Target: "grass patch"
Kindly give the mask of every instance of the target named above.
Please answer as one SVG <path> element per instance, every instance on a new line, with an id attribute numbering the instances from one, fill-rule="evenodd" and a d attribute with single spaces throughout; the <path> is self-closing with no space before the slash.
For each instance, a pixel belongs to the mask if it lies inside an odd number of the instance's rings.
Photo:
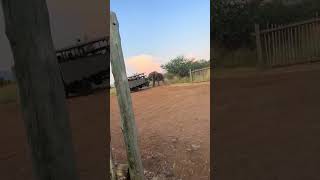
<path id="1" fill-rule="evenodd" d="M 175 76 L 176 77 L 174 77 L 171 79 L 166 79 L 165 81 L 169 84 L 174 84 L 187 83 L 191 83 L 189 79 L 189 77 L 183 77 L 183 78 Z"/>
<path id="2" fill-rule="evenodd" d="M 257 62 L 256 52 L 257 51 L 246 48 L 241 48 L 234 50 L 230 50 L 222 48 L 217 48 L 215 51 L 216 60 L 215 63 L 216 67 L 226 68 L 239 67 L 252 67 L 256 66 Z"/>
<path id="3" fill-rule="evenodd" d="M 11 84 L 4 87 L 1 87 L 0 90 L 0 104 L 6 104 L 12 102 L 16 102 L 17 98 L 17 89 L 16 84 Z"/>
<path id="4" fill-rule="evenodd" d="M 111 88 L 110 89 L 110 94 L 111 96 L 115 96 L 117 93 L 116 94 L 116 89 L 117 88 L 113 87 Z"/>

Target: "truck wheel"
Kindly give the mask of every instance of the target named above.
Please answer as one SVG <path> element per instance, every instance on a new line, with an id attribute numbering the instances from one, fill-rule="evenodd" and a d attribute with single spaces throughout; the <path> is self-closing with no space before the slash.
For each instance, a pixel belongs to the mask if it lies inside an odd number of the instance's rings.
<path id="1" fill-rule="evenodd" d="M 132 92 L 138 91 L 138 87 L 134 87 L 130 89 Z"/>

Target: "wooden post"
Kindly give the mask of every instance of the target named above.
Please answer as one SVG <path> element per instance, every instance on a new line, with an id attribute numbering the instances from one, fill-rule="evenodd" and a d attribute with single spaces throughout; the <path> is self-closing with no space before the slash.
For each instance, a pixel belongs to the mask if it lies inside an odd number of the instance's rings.
<path id="1" fill-rule="evenodd" d="M 276 60 L 275 49 L 275 32 L 273 32 L 275 31 L 271 32 L 271 38 L 272 44 L 271 42 L 271 47 L 272 51 L 271 49 L 272 53 L 272 64 L 271 62 L 272 66 L 276 64 Z M 274 28 L 274 24 L 271 24 L 270 28 L 273 29 Z"/>
<path id="2" fill-rule="evenodd" d="M 193 81 L 192 76 L 192 72 L 190 68 L 189 71 L 189 77 L 192 84 Z"/>
<path id="3" fill-rule="evenodd" d="M 202 81 L 205 81 L 205 73 L 204 75 L 205 71 L 206 70 L 203 70 L 199 72 L 203 73 L 202 74 Z"/>
<path id="4" fill-rule="evenodd" d="M 16 94 L 17 92 L 16 99 L 16 103 L 19 104 L 20 104 L 20 97 L 18 85 L 16 85 Z M 11 71 L 14 77 L 14 80 L 17 84 L 17 77 L 14 65 L 11 67 Z"/>
<path id="5" fill-rule="evenodd" d="M 125 66 L 123 55 L 122 51 L 121 42 L 119 31 L 119 26 L 117 18 L 115 13 L 111 12 L 111 25 L 110 27 L 111 39 L 110 43 L 111 57 L 112 72 L 114 77 L 115 82 L 115 86 L 117 93 L 117 97 L 120 111 L 121 115 L 121 127 L 126 147 L 129 168 L 130 178 L 132 180 L 144 180 L 144 173 L 142 163 L 138 146 L 138 142 L 136 126 L 135 122 L 134 113 L 132 107 L 132 102 L 128 83 Z"/>
<path id="6" fill-rule="evenodd" d="M 255 28 L 256 44 L 257 51 L 258 63 L 258 68 L 260 69 L 264 69 L 265 67 L 265 63 L 263 62 L 262 51 L 261 43 L 260 32 L 259 24 L 255 24 Z"/>
<path id="7" fill-rule="evenodd" d="M 46 1 L 38 0 L 30 0 L 26 1 L 14 0 L 1 0 L 2 4 L 4 15 L 7 36 L 13 53 L 17 83 L 19 87 L 20 99 L 20 105 L 22 112 L 22 116 L 24 120 L 29 144 L 31 149 L 35 178 L 39 180 L 74 180 L 79 179 L 77 178 L 71 132 L 68 117 L 66 102 L 64 95 L 64 89 L 58 68 L 58 64 L 51 36 L 48 11 Z"/>
<path id="8" fill-rule="evenodd" d="M 266 34 L 263 36 L 264 42 L 264 48 L 266 53 L 266 57 L 265 61 L 269 64 L 270 64 L 269 51 L 268 42 L 269 42 L 268 38 L 268 34 Z"/>
<path id="9" fill-rule="evenodd" d="M 112 153 L 112 149 L 110 144 L 110 161 L 109 159 L 110 163 L 110 170 L 111 180 L 116 180 L 117 179 L 114 166 L 113 162 Z"/>

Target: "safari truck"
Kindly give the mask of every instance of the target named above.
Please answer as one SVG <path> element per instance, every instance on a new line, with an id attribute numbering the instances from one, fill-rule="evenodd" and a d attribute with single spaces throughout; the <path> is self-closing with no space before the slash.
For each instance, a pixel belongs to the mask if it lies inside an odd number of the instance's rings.
<path id="1" fill-rule="evenodd" d="M 71 95 L 86 95 L 91 93 L 98 88 L 102 88 L 109 87 L 108 79 L 110 78 L 109 68 L 109 64 L 107 58 L 109 56 L 110 50 L 107 36 L 102 38 L 96 39 L 88 42 L 80 43 L 76 45 L 57 50 L 56 55 L 58 60 L 61 76 L 64 86 L 66 97 L 68 97 Z"/>
<path id="2" fill-rule="evenodd" d="M 129 87 L 131 91 L 136 91 L 140 89 L 141 88 L 145 87 L 149 87 L 149 79 L 143 74 L 145 73 L 140 73 L 142 74 L 138 74 L 128 77 L 128 79 Z"/>

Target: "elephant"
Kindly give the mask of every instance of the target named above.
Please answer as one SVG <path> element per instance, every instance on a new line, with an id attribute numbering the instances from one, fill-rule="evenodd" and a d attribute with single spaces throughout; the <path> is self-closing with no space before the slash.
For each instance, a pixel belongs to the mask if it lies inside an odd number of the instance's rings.
<path id="1" fill-rule="evenodd" d="M 148 76 L 148 79 L 153 81 L 153 88 L 155 85 L 155 81 L 159 82 L 158 83 L 158 87 L 160 85 L 159 83 L 161 80 L 164 84 L 165 82 L 164 83 L 164 78 L 163 74 L 159 73 L 155 71 L 151 72 Z"/>

